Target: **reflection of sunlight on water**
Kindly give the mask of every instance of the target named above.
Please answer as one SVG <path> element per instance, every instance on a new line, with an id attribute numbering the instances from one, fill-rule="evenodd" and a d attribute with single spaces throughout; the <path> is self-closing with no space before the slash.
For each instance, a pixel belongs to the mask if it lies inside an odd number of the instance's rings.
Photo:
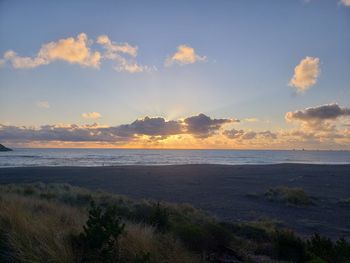
<path id="1" fill-rule="evenodd" d="M 350 152 L 346 151 L 273 151 L 251 150 L 148 150 L 114 149 L 16 149 L 12 152 L 0 153 L 0 167 L 40 166 L 104 166 L 127 165 L 159 165 L 182 164 L 265 164 L 290 163 L 334 164 L 350 164 Z"/>

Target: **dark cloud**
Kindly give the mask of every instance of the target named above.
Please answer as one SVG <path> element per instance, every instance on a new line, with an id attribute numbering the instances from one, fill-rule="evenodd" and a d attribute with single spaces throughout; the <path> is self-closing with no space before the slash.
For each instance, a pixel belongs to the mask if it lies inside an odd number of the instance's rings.
<path id="1" fill-rule="evenodd" d="M 306 109 L 293 112 L 287 112 L 286 115 L 286 119 L 290 121 L 297 120 L 303 121 L 306 122 L 317 122 L 327 120 L 334 120 L 340 117 L 345 116 L 349 116 L 350 114 L 350 108 L 341 107 L 337 104 L 335 103 L 333 104 L 328 104 L 315 107 L 306 108 Z"/>
<path id="2" fill-rule="evenodd" d="M 78 126 L 73 124 L 66 126 L 47 125 L 41 126 L 38 130 L 30 127 L 24 127 L 10 126 L 0 125 L 0 140 L 6 141 L 10 140 L 17 141 L 66 141 L 75 142 L 86 141 L 99 141 L 103 142 L 120 141 L 124 139 L 115 134 L 110 132 L 108 128 L 97 128 L 93 126 Z"/>
<path id="3" fill-rule="evenodd" d="M 277 134 L 270 131 L 263 131 L 265 132 L 261 132 L 258 134 L 265 138 L 273 139 L 277 139 Z"/>
<path id="4" fill-rule="evenodd" d="M 102 142 L 119 143 L 130 141 L 140 136 L 144 135 L 149 136 L 151 140 L 162 140 L 172 135 L 183 134 L 188 134 L 197 137 L 207 137 L 211 135 L 224 124 L 233 121 L 228 119 L 213 119 L 201 113 L 200 115 L 187 118 L 183 121 L 168 121 L 160 117 L 151 118 L 150 116 L 143 119 L 136 120 L 130 124 L 108 127 L 101 127 L 96 124 L 80 126 L 74 124 L 61 126 L 57 125 L 45 125 L 38 128 L 0 125 L 0 141 L 55 141 L 78 142 Z"/>
<path id="5" fill-rule="evenodd" d="M 196 116 L 192 116 L 187 118 L 183 121 L 186 126 L 186 133 L 191 134 L 196 137 L 201 138 L 206 138 L 212 135 L 218 130 L 225 124 L 235 122 L 239 122 L 238 120 L 226 119 L 212 119 L 204 114 L 200 114 Z"/>
<path id="6" fill-rule="evenodd" d="M 121 125 L 117 127 L 111 128 L 118 136 L 126 137 L 130 137 L 134 135 L 162 136 L 166 136 L 180 134 L 182 133 L 182 128 L 181 124 L 177 121 L 167 121 L 163 118 L 159 117 L 154 118 L 146 117 L 143 119 L 134 121 L 132 124 Z"/>
<path id="7" fill-rule="evenodd" d="M 74 124 L 66 126 L 46 125 L 42 126 L 38 129 L 27 127 L 6 126 L 2 125 L 0 127 L 0 140 L 41 141 L 68 141 L 72 142 L 85 141 L 118 142 L 131 140 L 138 135 L 159 136 L 163 138 L 167 136 L 182 133 L 181 124 L 175 121 L 167 121 L 162 118 L 152 118 L 146 117 L 141 120 L 137 120 L 130 124 L 123 125 L 112 127 L 100 127 L 95 124 L 94 125 L 80 126 Z"/>
<path id="8" fill-rule="evenodd" d="M 226 137 L 230 139 L 243 140 L 250 140 L 260 137 L 268 139 L 277 139 L 277 134 L 270 131 L 256 132 L 252 131 L 248 131 L 232 129 L 230 130 L 225 130 L 223 133 Z"/>
<path id="9" fill-rule="evenodd" d="M 238 139 L 242 136 L 244 135 L 244 131 L 242 130 L 230 129 L 232 130 L 225 130 L 223 133 L 227 138 L 232 139 Z"/>
<path id="10" fill-rule="evenodd" d="M 257 134 L 256 132 L 251 131 L 249 132 L 244 133 L 241 137 L 241 139 L 246 140 L 250 140 L 256 138 Z"/>

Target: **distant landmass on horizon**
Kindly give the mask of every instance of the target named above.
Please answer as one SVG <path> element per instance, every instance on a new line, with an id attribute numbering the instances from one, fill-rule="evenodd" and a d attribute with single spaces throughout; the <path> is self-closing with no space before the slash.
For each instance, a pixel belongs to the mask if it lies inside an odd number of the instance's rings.
<path id="1" fill-rule="evenodd" d="M 0 151 L 12 151 L 12 149 L 8 148 L 1 144 L 0 145 Z"/>

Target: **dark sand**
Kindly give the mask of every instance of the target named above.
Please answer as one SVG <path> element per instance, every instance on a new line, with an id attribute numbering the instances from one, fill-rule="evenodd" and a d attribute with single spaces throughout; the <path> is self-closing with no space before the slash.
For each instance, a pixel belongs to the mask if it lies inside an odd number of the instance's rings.
<path id="1" fill-rule="evenodd" d="M 343 237 L 350 238 L 350 206 L 337 203 L 342 199 L 350 198 L 350 165 L 320 165 L 283 164 L 279 165 L 252 165 L 248 166 L 202 165 L 152 166 L 87 167 L 48 167 L 26 168 L 0 168 L 0 184 L 13 183 L 45 182 L 66 183 L 94 190 L 99 189 L 136 198 L 149 198 L 174 202 L 183 202 L 188 203 L 216 215 L 220 220 L 233 221 L 255 220 L 264 217 L 282 221 L 285 225 L 303 234 L 311 234 L 316 231 L 333 238 Z M 294 207 L 281 203 L 268 201 L 263 194 L 271 187 L 282 186 L 301 187 L 311 196 L 317 198 L 314 205 L 306 207 Z M 249 193 L 258 193 L 257 197 L 249 196 Z"/>

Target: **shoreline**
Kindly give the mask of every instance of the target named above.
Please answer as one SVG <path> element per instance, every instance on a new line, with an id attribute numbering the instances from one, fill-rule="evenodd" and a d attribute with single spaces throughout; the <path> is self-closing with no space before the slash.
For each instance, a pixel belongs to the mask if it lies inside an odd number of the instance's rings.
<path id="1" fill-rule="evenodd" d="M 250 166 L 283 166 L 287 165 L 298 166 L 298 165 L 303 166 L 350 166 L 350 162 L 338 163 L 308 163 L 296 162 L 292 163 L 288 162 L 284 162 L 280 163 L 243 163 L 231 164 L 209 163 L 195 163 L 173 164 L 128 164 L 106 165 L 75 165 L 77 166 L 71 165 L 66 166 L 62 165 L 50 165 L 44 166 L 40 165 L 36 166 L 0 166 L 0 169 L 9 169 L 32 168 L 40 168 L 38 169 L 47 168 L 111 168 L 134 167 L 164 167 L 195 166 L 224 166 L 231 167 L 243 166 L 241 167 Z"/>
<path id="2" fill-rule="evenodd" d="M 292 164 L 230 165 L 208 164 L 187 164 L 183 165 L 134 165 L 87 167 L 72 166 L 68 167 L 30 167 L 0 168 L 0 184 L 41 182 L 48 183 L 65 183 L 93 190 L 101 190 L 138 199 L 144 198 L 177 203 L 188 203 L 211 214 L 224 221 L 233 221 L 238 222 L 256 220 L 260 218 L 268 218 L 278 221 L 302 234 L 308 235 L 317 232 L 327 236 L 337 238 L 341 236 L 350 238 L 350 209 L 339 204 L 340 200 L 350 198 L 348 187 L 350 183 L 350 164 L 333 165 L 307 164 Z M 280 186 L 301 188 L 313 198 L 315 204 L 310 206 L 290 206 L 282 203 L 269 201 L 265 195 L 268 190 Z"/>

